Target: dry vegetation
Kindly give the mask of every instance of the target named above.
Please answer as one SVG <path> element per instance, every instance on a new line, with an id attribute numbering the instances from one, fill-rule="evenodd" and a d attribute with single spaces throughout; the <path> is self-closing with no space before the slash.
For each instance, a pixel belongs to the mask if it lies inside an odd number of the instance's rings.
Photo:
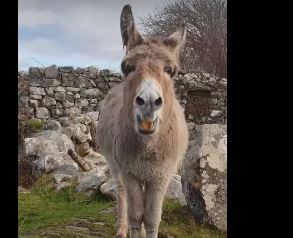
<path id="1" fill-rule="evenodd" d="M 175 28 L 184 24 L 187 28 L 187 34 L 186 43 L 181 55 L 183 63 L 183 71 L 187 72 L 198 71 L 202 71 L 214 74 L 217 76 L 227 78 L 227 72 L 227 13 L 226 0 L 179 0 L 174 2 L 168 2 L 161 8 L 156 10 L 155 12 L 144 19 L 140 18 L 140 24 L 146 35 L 167 35 L 173 32 Z"/>

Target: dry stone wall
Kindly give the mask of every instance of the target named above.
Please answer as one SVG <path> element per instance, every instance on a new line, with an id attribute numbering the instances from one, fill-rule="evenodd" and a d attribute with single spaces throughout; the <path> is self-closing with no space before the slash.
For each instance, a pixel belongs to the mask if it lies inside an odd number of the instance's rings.
<path id="1" fill-rule="evenodd" d="M 19 80 L 21 77 L 21 83 L 25 82 L 26 84 L 23 88 L 23 90 L 19 90 L 19 113 L 27 116 L 46 120 L 50 118 L 58 118 L 75 114 L 97 111 L 99 103 L 105 96 L 110 88 L 118 84 L 122 81 L 120 73 L 114 73 L 107 69 L 101 70 L 94 67 L 83 68 L 63 67 L 57 67 L 54 65 L 46 68 L 31 67 L 28 72 L 19 72 Z M 212 75 L 205 73 L 190 73 L 183 75 L 178 75 L 174 80 L 174 84 L 176 92 L 188 120 L 197 124 L 213 124 L 211 123 L 226 124 L 227 115 L 226 108 L 227 103 L 226 96 L 226 90 L 227 80 L 218 78 Z"/>

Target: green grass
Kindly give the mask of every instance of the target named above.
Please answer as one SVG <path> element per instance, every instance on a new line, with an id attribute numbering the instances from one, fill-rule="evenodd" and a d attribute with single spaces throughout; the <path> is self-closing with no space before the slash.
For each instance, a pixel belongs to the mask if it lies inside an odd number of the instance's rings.
<path id="1" fill-rule="evenodd" d="M 91 198 L 75 193 L 72 187 L 67 188 L 57 193 L 47 186 L 32 189 L 30 193 L 19 193 L 18 204 L 19 215 L 18 220 L 20 237 L 28 238 L 41 237 L 62 237 L 66 238 L 81 237 L 114 237 L 115 233 L 115 215 L 113 211 L 115 203 L 108 200 L 97 194 Z M 164 238 L 168 235 L 177 238 L 223 238 L 227 236 L 206 227 L 197 225 L 192 218 L 185 207 L 181 207 L 179 203 L 174 201 L 164 201 L 162 220 L 160 227 L 160 237 Z M 74 226 L 79 219 L 85 219 L 89 222 L 79 227 L 86 227 L 87 232 L 72 230 L 70 226 Z M 102 212 L 110 209 L 111 212 Z M 104 222 L 102 225 L 96 222 Z"/>
<path id="2" fill-rule="evenodd" d="M 163 206 L 163 210 L 162 219 L 159 230 L 163 237 L 167 237 L 167 235 L 178 238 L 222 238 L 226 237 L 226 234 L 201 225 L 196 224 L 195 220 L 192 216 L 188 211 L 187 207 L 182 207 L 178 201 L 165 200 Z"/>
<path id="3" fill-rule="evenodd" d="M 105 223 L 104 229 L 105 234 L 109 235 L 109 237 L 114 236 L 114 227 L 111 226 L 115 221 L 114 214 L 108 213 L 100 213 L 107 208 L 114 207 L 114 203 L 106 200 L 98 194 L 92 198 L 89 199 L 88 197 L 75 193 L 71 187 L 67 188 L 60 192 L 56 193 L 48 187 L 42 189 L 34 190 L 30 193 L 19 193 L 18 204 L 18 215 L 19 233 L 24 237 L 24 235 L 29 234 L 40 233 L 41 229 L 48 227 L 67 225 L 72 221 L 79 218 L 85 218 L 96 222 L 101 221 Z M 112 228 L 107 230 L 108 227 Z"/>

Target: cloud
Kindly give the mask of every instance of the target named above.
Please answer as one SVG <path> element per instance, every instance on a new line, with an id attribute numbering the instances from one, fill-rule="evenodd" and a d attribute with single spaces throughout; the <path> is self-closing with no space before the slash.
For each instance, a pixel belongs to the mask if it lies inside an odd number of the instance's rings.
<path id="1" fill-rule="evenodd" d="M 123 5 L 131 3 L 135 19 L 145 16 L 152 12 L 156 6 L 162 4 L 162 1 L 126 0 L 120 1 L 112 0 L 82 0 L 64 0 L 60 1 L 54 0 L 49 1 L 43 0 L 20 0 L 19 3 L 19 35 L 19 42 L 20 68 L 26 68 L 30 66 L 38 66 L 31 58 L 37 58 L 46 62 L 46 66 L 58 63 L 56 62 L 64 63 L 75 67 L 83 65 L 87 62 L 98 63 L 105 66 L 110 65 L 119 69 L 119 65 L 124 53 L 122 47 L 122 42 L 120 32 L 120 15 Z"/>

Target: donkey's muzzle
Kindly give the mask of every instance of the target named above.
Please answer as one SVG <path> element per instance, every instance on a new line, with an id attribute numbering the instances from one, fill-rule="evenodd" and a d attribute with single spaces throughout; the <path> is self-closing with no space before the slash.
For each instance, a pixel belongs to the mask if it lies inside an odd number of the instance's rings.
<path id="1" fill-rule="evenodd" d="M 157 126 L 157 122 L 158 118 L 157 118 L 153 121 L 147 120 L 143 120 L 138 114 L 137 116 L 137 121 L 139 132 L 143 134 L 151 134 L 155 132 Z"/>

